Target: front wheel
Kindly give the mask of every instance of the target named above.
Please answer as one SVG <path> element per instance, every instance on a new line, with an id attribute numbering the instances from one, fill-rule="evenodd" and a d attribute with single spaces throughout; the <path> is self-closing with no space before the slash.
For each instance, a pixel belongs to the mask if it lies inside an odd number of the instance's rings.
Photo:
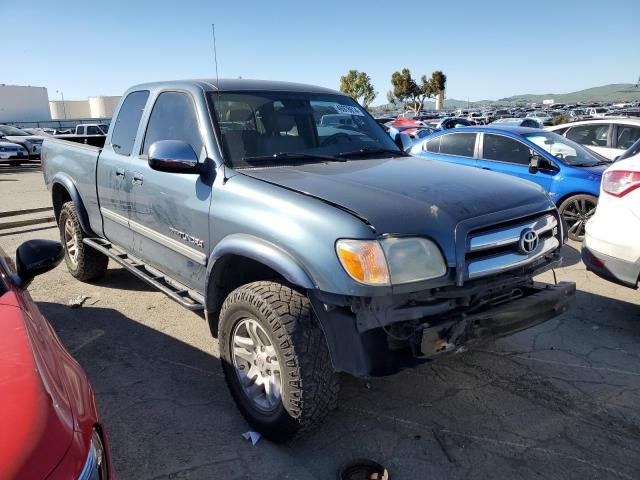
<path id="1" fill-rule="evenodd" d="M 588 220 L 592 217 L 595 212 L 598 200 L 597 197 L 586 194 L 578 194 L 570 197 L 563 201 L 559 207 L 559 213 L 563 218 L 568 229 L 568 235 L 571 240 L 582 242 L 585 232 L 585 226 Z"/>
<path id="2" fill-rule="evenodd" d="M 276 282 L 262 281 L 244 285 L 231 292 L 224 302 L 220 315 L 219 340 L 221 361 L 226 380 L 235 401 L 242 414 L 255 430 L 273 441 L 282 442 L 289 440 L 297 434 L 313 430 L 336 405 L 339 386 L 337 377 L 332 367 L 324 335 L 313 313 L 309 300 L 305 296 L 286 285 Z"/>

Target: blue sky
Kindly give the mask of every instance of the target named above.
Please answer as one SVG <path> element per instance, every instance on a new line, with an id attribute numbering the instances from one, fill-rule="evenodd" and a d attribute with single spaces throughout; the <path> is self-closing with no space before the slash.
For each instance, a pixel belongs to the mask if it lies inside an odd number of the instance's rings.
<path id="1" fill-rule="evenodd" d="M 90 95 L 118 95 L 133 83 L 166 79 L 215 77 L 210 23 L 216 24 L 220 76 L 297 81 L 338 88 L 340 75 L 353 68 L 368 72 L 379 94 L 374 104 L 385 103 L 391 72 L 407 66 L 415 76 L 441 68 L 448 77 L 447 98 L 494 99 L 520 93 L 562 93 L 604 84 L 635 82 L 640 74 L 640 0 L 530 1 L 503 1 L 398 2 L 371 0 L 279 1 L 207 1 L 77 0 L 19 2 L 0 0 L 0 15 L 3 36 L 0 75 L 0 83 L 45 86 L 51 99 L 57 98 L 56 89 L 64 92 L 66 99 L 83 99 Z"/>

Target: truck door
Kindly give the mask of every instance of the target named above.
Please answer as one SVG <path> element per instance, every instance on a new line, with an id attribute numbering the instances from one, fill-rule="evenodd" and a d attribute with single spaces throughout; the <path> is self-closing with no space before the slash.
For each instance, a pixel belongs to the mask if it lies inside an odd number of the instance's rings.
<path id="1" fill-rule="evenodd" d="M 106 239 L 132 253 L 133 237 L 129 224 L 131 208 L 131 192 L 133 188 L 131 170 L 132 155 L 140 127 L 140 122 L 150 91 L 135 91 L 128 94 L 118 112 L 109 142 L 104 148 L 99 158 L 96 174 L 96 180 L 101 213 L 103 220 L 103 231 Z"/>
<path id="2" fill-rule="evenodd" d="M 178 140 L 190 145 L 202 163 L 207 157 L 195 105 L 191 94 L 183 91 L 166 91 L 159 94 L 150 114 L 139 155 L 132 160 L 132 197 L 131 224 L 134 240 L 134 255 L 191 288 L 202 291 L 205 283 L 207 256 L 209 249 L 209 211 L 211 199 L 211 186 L 206 178 L 196 173 L 180 173 L 164 172 L 151 169 L 148 163 L 149 149 L 154 142 L 165 140 Z"/>

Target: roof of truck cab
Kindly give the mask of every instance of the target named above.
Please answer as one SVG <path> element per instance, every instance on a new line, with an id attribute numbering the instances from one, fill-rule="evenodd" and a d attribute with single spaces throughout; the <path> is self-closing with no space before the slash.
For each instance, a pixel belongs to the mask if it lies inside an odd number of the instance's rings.
<path id="1" fill-rule="evenodd" d="M 154 82 L 137 85 L 128 90 L 149 89 L 178 88 L 187 84 L 201 87 L 207 91 L 217 91 L 218 84 L 220 92 L 231 91 L 278 91 L 344 95 L 343 93 L 330 89 L 313 85 L 289 82 L 263 80 L 241 79 L 193 79 L 189 80 L 181 80 Z"/>

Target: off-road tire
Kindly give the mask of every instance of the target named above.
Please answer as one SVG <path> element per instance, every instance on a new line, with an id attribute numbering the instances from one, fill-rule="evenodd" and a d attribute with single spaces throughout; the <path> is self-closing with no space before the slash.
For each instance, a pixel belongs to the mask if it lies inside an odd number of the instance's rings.
<path id="1" fill-rule="evenodd" d="M 586 221 L 592 216 L 595 211 L 598 201 L 597 197 L 587 194 L 579 194 L 571 196 L 563 201 L 558 208 L 560 214 L 563 218 L 565 225 L 568 230 L 568 235 L 570 239 L 579 242 L 583 241 Z M 579 223 L 574 231 L 572 227 Z M 579 217 L 579 219 L 575 221 L 574 216 Z"/>
<path id="2" fill-rule="evenodd" d="M 319 325 L 307 297 L 289 286 L 273 281 L 261 281 L 244 285 L 231 292 L 224 301 L 220 314 L 219 335 L 220 356 L 225 377 L 233 397 L 242 414 L 254 429 L 272 441 L 285 442 L 303 433 L 308 433 L 317 428 L 329 412 L 336 407 L 339 388 L 338 376 L 333 370 L 324 334 Z M 235 327 L 244 317 L 257 320 L 269 337 L 276 350 L 281 367 L 282 381 L 281 404 L 274 413 L 267 415 L 255 408 L 242 389 L 232 358 L 232 337 Z"/>
<path id="3" fill-rule="evenodd" d="M 81 281 L 89 281 L 103 276 L 107 270 L 109 258 L 103 254 L 83 243 L 82 240 L 87 237 L 80 224 L 74 203 L 70 201 L 63 204 L 58 220 L 59 229 L 61 241 L 65 250 L 65 261 L 69 271 L 73 277 Z M 77 246 L 78 251 L 76 264 L 71 260 L 65 240 L 65 227 L 67 220 L 71 221 L 73 230 L 78 239 Z"/>

